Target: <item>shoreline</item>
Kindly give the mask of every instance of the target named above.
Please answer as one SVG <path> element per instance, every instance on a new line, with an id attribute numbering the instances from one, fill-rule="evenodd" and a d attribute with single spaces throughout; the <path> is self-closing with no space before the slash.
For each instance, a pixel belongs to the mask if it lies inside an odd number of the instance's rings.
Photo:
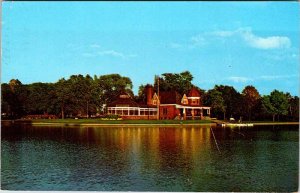
<path id="1" fill-rule="evenodd" d="M 132 127 L 141 126 L 153 127 L 160 126 L 160 127 L 165 126 L 172 127 L 177 126 L 175 127 L 182 126 L 217 126 L 217 123 L 213 122 L 214 121 L 208 122 L 193 122 L 171 123 L 164 123 L 160 122 L 154 123 L 153 122 L 149 123 L 133 123 L 135 122 L 129 123 L 119 123 L 113 122 L 107 123 L 79 122 L 75 120 L 70 120 L 58 122 L 53 121 L 49 120 L 40 121 L 36 120 L 32 121 L 24 120 L 1 120 L 1 126 L 8 126 L 14 124 L 20 124 L 36 126 L 80 126 L 84 127 L 93 126 L 114 127 L 129 127 L 134 126 Z M 248 124 L 253 124 L 254 126 L 265 125 L 299 125 L 299 122 L 244 122 Z"/>
<path id="2" fill-rule="evenodd" d="M 38 126 L 80 126 L 84 127 L 93 126 L 114 127 L 134 127 L 141 126 L 146 127 L 167 126 L 169 127 L 176 126 L 216 126 L 216 123 L 211 122 L 207 123 L 159 123 L 110 123 L 79 123 L 81 122 L 76 123 L 76 121 L 72 122 L 52 122 L 32 121 L 34 122 L 28 121 L 24 121 L 16 120 L 18 121 L 8 120 L 1 120 L 1 125 L 9 126 L 14 124 Z"/>

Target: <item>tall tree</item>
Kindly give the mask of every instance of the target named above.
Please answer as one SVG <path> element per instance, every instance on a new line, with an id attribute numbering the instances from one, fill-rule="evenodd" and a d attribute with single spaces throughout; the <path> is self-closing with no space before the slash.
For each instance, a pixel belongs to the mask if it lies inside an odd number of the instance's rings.
<path id="1" fill-rule="evenodd" d="M 28 96 L 28 91 L 25 85 L 24 85 L 17 79 L 11 79 L 9 83 L 10 92 L 9 94 L 11 98 L 9 100 L 11 105 L 10 106 L 12 117 L 17 118 L 18 118 L 25 114 L 25 110 L 24 105 L 26 100 Z"/>
<path id="2" fill-rule="evenodd" d="M 146 103 L 147 98 L 146 100 L 145 88 L 145 84 L 144 86 L 143 84 L 139 86 L 138 94 L 139 95 L 135 97 L 136 101 L 143 103 Z"/>
<path id="3" fill-rule="evenodd" d="M 263 107 L 266 111 L 268 113 L 272 115 L 273 117 L 273 121 L 275 121 L 275 116 L 277 115 L 279 121 L 279 116 L 282 115 L 287 115 L 288 113 L 288 108 L 289 104 L 288 102 L 288 98 L 286 94 L 277 90 L 273 90 L 268 96 L 263 96 L 262 101 Z"/>
<path id="4" fill-rule="evenodd" d="M 56 90 L 57 100 L 59 104 L 61 111 L 61 118 L 64 119 L 65 117 L 66 109 L 68 109 L 68 104 L 69 106 L 72 96 L 71 97 L 70 87 L 70 83 L 66 80 L 63 78 L 56 83 Z"/>
<path id="5" fill-rule="evenodd" d="M 14 105 L 13 94 L 13 93 L 9 85 L 10 84 L 4 83 L 2 84 L 1 85 L 1 109 L 2 113 L 6 114 L 7 117 L 12 117 L 13 115 L 13 111 L 12 109 Z"/>
<path id="6" fill-rule="evenodd" d="M 183 71 L 185 72 L 177 73 L 165 73 L 160 77 L 159 78 L 159 87 L 160 91 L 170 91 L 174 90 L 181 94 L 181 95 L 186 94 L 188 93 L 190 89 L 194 86 L 191 81 L 193 80 L 193 78 L 192 74 L 188 71 Z M 155 79 L 154 88 L 156 92 L 157 90 L 158 79 Z"/>
<path id="7" fill-rule="evenodd" d="M 54 84 L 50 83 L 35 83 L 27 85 L 27 88 L 29 92 L 25 105 L 25 107 L 27 114 L 48 114 L 48 113 L 52 114 L 56 113 L 55 106 L 55 99 L 56 97 Z"/>
<path id="8" fill-rule="evenodd" d="M 251 120 L 251 114 L 254 107 L 258 104 L 260 97 L 260 95 L 255 87 L 251 85 L 250 85 L 248 86 L 247 86 L 243 89 L 242 94 L 244 102 L 245 109 L 247 110 L 248 118 L 248 120 Z"/>
<path id="9" fill-rule="evenodd" d="M 289 100 L 289 112 L 291 119 L 295 121 L 299 121 L 299 97 L 297 96 L 293 96 L 295 97 L 291 97 Z"/>
<path id="10" fill-rule="evenodd" d="M 222 93 L 222 98 L 224 99 L 224 103 L 226 107 L 226 116 L 224 117 L 228 118 L 232 117 L 239 118 L 241 115 L 243 110 L 242 109 L 242 98 L 241 94 L 236 91 L 232 86 L 222 85 L 216 85 L 214 89 Z"/>
<path id="11" fill-rule="evenodd" d="M 68 80 L 70 84 L 70 92 L 72 95 L 71 99 L 72 109 L 72 114 L 83 116 L 84 114 L 87 118 L 89 115 L 89 107 L 92 100 L 93 82 L 93 80 L 91 76 L 88 75 L 87 74 L 85 78 L 84 76 L 80 74 L 78 75 L 74 75 L 70 76 L 69 80 Z"/>
<path id="12" fill-rule="evenodd" d="M 225 102 L 222 96 L 222 93 L 214 89 L 212 89 L 210 90 L 204 94 L 203 99 L 203 103 L 205 106 L 209 106 L 213 109 L 211 109 L 212 113 L 212 116 L 220 118 L 221 116 L 224 120 L 225 118 L 226 107 Z"/>
<path id="13" fill-rule="evenodd" d="M 100 76 L 97 80 L 97 84 L 98 88 L 100 91 L 100 97 L 101 105 L 109 104 L 110 103 L 117 99 L 122 92 L 126 92 L 133 97 L 134 97 L 132 90 L 133 84 L 132 86 L 132 81 L 127 77 L 122 77 L 121 75 L 117 74 L 107 74 L 109 75 L 104 75 Z"/>

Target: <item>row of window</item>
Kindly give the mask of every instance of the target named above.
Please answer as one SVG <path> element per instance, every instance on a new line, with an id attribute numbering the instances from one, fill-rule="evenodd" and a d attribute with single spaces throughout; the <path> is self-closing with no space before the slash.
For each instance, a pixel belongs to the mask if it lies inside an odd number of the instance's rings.
<path id="1" fill-rule="evenodd" d="M 197 99 L 192 99 L 191 102 L 191 104 L 195 105 L 199 104 L 199 101 L 201 100 Z M 183 104 L 187 105 L 188 103 L 188 99 L 184 99 L 182 100 L 182 104 Z M 156 105 L 157 104 L 155 99 L 154 101 L 153 99 L 153 105 Z"/>

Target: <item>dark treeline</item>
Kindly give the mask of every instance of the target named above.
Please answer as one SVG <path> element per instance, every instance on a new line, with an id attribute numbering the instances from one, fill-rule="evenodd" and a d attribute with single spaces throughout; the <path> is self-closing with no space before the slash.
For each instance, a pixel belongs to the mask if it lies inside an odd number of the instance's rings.
<path id="1" fill-rule="evenodd" d="M 61 79 L 55 83 L 44 83 L 22 84 L 21 81 L 13 79 L 7 84 L 5 83 L 1 84 L 1 101 L 2 115 L 6 115 L 7 118 L 19 118 L 27 115 L 50 114 L 55 115 L 61 118 L 77 116 L 86 117 L 90 117 L 90 115 L 103 114 L 105 105 L 111 102 L 117 98 L 120 92 L 124 92 L 125 91 L 133 96 L 131 80 L 127 77 L 123 77 L 118 74 L 109 74 L 111 75 L 95 76 L 93 78 L 89 75 L 84 76 L 82 75 L 73 75 L 66 79 Z"/>
<path id="2" fill-rule="evenodd" d="M 110 75 L 94 76 L 72 75 L 67 79 L 63 78 L 55 83 L 42 83 L 22 84 L 21 81 L 13 79 L 8 83 L 1 83 L 1 97 L 2 119 L 8 118 L 11 119 L 16 118 L 20 118 L 27 115 L 55 115 L 60 118 L 75 117 L 88 117 L 105 114 L 105 105 L 117 99 L 121 92 L 128 92 L 137 102 L 142 102 L 146 100 L 144 90 L 145 85 L 141 85 L 139 88 L 138 96 L 134 96 L 132 89 L 132 82 L 129 77 L 124 77 L 118 74 L 108 74 Z M 241 93 L 237 92 L 234 87 L 225 85 L 217 85 L 212 89 L 205 91 L 192 84 L 193 77 L 190 72 L 186 71 L 181 73 L 164 73 L 159 78 L 155 78 L 154 83 L 155 91 L 159 87 L 159 91 L 167 91 L 174 90 L 182 95 L 187 93 L 193 87 L 197 87 L 202 93 L 202 101 L 203 105 L 212 107 L 211 116 L 220 119 L 228 119 L 232 117 L 236 119 L 249 120 L 262 120 L 299 121 L 299 97 L 295 96 L 276 90 L 272 91 L 269 95 L 261 96 L 255 87 L 250 85 L 245 87 Z"/>

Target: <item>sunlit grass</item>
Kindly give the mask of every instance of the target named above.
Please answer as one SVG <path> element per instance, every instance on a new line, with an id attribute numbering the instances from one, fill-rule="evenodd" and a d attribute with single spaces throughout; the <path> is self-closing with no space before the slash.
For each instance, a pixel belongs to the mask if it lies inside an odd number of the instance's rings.
<path id="1" fill-rule="evenodd" d="M 209 120 L 163 120 L 111 120 L 91 119 L 51 119 L 53 120 L 45 119 L 36 119 L 34 120 L 30 120 L 31 122 L 36 123 L 63 123 L 86 124 L 132 124 L 199 124 L 204 123 L 202 124 L 209 123 L 213 123 Z"/>

